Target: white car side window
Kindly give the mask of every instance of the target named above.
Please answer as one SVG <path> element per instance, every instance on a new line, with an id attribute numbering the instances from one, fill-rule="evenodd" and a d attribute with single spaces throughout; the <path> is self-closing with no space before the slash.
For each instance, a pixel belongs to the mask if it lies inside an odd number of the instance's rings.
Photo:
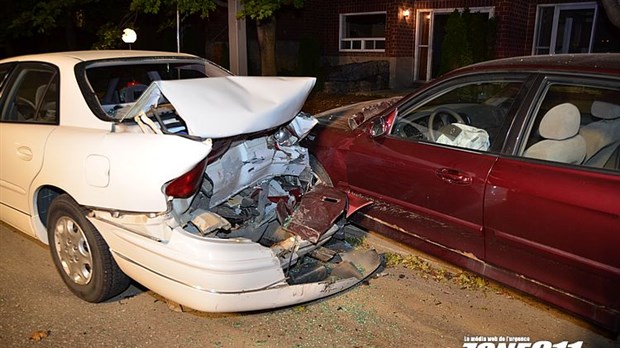
<path id="1" fill-rule="evenodd" d="M 31 65 L 19 70 L 2 111 L 2 121 L 30 123 L 56 124 L 58 121 L 58 76 L 54 68 L 42 65 L 38 66 Z"/>
<path id="2" fill-rule="evenodd" d="M 12 66 L 12 64 L 8 63 L 10 64 L 1 64 L 0 67 L 0 89 L 1 89 L 11 70 Z"/>

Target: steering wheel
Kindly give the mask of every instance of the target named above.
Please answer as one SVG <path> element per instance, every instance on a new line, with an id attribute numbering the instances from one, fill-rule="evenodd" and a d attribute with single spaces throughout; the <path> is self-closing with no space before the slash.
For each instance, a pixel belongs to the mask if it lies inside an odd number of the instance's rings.
<path id="1" fill-rule="evenodd" d="M 403 118 L 398 122 L 395 133 L 400 137 L 406 139 L 427 140 L 427 136 L 425 135 L 426 131 L 423 126 L 404 118 Z"/>
<path id="2" fill-rule="evenodd" d="M 435 142 L 437 138 L 435 127 L 436 118 L 439 116 L 441 123 L 437 129 L 455 122 L 450 122 L 449 119 L 451 117 L 458 123 L 462 124 L 466 124 L 465 120 L 456 112 L 448 108 L 444 107 L 439 107 L 432 112 L 429 118 L 428 124 L 429 130 L 429 135 L 432 141 Z"/>

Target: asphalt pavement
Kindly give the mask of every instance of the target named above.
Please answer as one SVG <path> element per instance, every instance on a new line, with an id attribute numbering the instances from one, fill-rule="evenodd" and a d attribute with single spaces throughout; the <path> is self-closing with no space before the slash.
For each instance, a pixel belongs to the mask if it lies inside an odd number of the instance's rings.
<path id="1" fill-rule="evenodd" d="M 367 282 L 346 292 L 318 302 L 283 309 L 249 313 L 216 314 L 199 312 L 183 308 L 136 284 L 117 297 L 100 304 L 86 303 L 72 295 L 62 282 L 55 269 L 46 246 L 0 222 L 0 347 L 333 347 L 464 347 L 483 346 L 478 342 L 497 342 L 521 339 L 532 344 L 543 341 L 553 344 L 584 342 L 582 347 L 620 347 L 618 343 L 588 324 L 556 309 L 493 284 L 472 288 L 450 279 L 438 279 L 418 269 L 407 267 L 405 262 L 386 268 Z M 372 234 L 364 245 L 405 256 L 410 250 Z M 431 260 L 427 267 L 444 267 Z"/>

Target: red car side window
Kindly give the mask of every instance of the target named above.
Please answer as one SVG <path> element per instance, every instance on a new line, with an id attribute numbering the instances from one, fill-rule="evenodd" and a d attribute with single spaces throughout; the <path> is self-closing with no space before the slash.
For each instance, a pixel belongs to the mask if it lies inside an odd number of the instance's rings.
<path id="1" fill-rule="evenodd" d="M 450 89 L 442 89 L 442 93 L 421 104 L 417 104 L 407 109 L 402 110 L 391 131 L 392 136 L 413 140 L 420 140 L 479 151 L 490 151 L 495 143 L 503 143 L 505 135 L 503 131 L 510 110 L 523 84 L 523 81 L 496 79 L 487 81 L 478 81 L 457 85 Z"/>
<path id="2" fill-rule="evenodd" d="M 617 100 L 620 90 L 615 88 L 564 84 L 552 84 L 548 88 L 541 102 L 531 127 L 523 153 L 524 157 L 596 168 L 601 168 L 616 171 L 620 171 L 620 105 Z"/>

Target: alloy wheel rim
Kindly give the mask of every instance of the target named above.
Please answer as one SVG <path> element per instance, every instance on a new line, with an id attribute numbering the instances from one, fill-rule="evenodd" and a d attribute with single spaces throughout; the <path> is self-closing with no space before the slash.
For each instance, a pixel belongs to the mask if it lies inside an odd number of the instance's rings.
<path id="1" fill-rule="evenodd" d="M 79 285 L 85 285 L 89 283 L 92 277 L 92 256 L 90 252 L 91 249 L 84 233 L 79 225 L 71 218 L 64 216 L 57 221 L 54 232 L 55 240 L 55 251 L 59 258 L 61 266 L 68 277 L 75 283 Z"/>

